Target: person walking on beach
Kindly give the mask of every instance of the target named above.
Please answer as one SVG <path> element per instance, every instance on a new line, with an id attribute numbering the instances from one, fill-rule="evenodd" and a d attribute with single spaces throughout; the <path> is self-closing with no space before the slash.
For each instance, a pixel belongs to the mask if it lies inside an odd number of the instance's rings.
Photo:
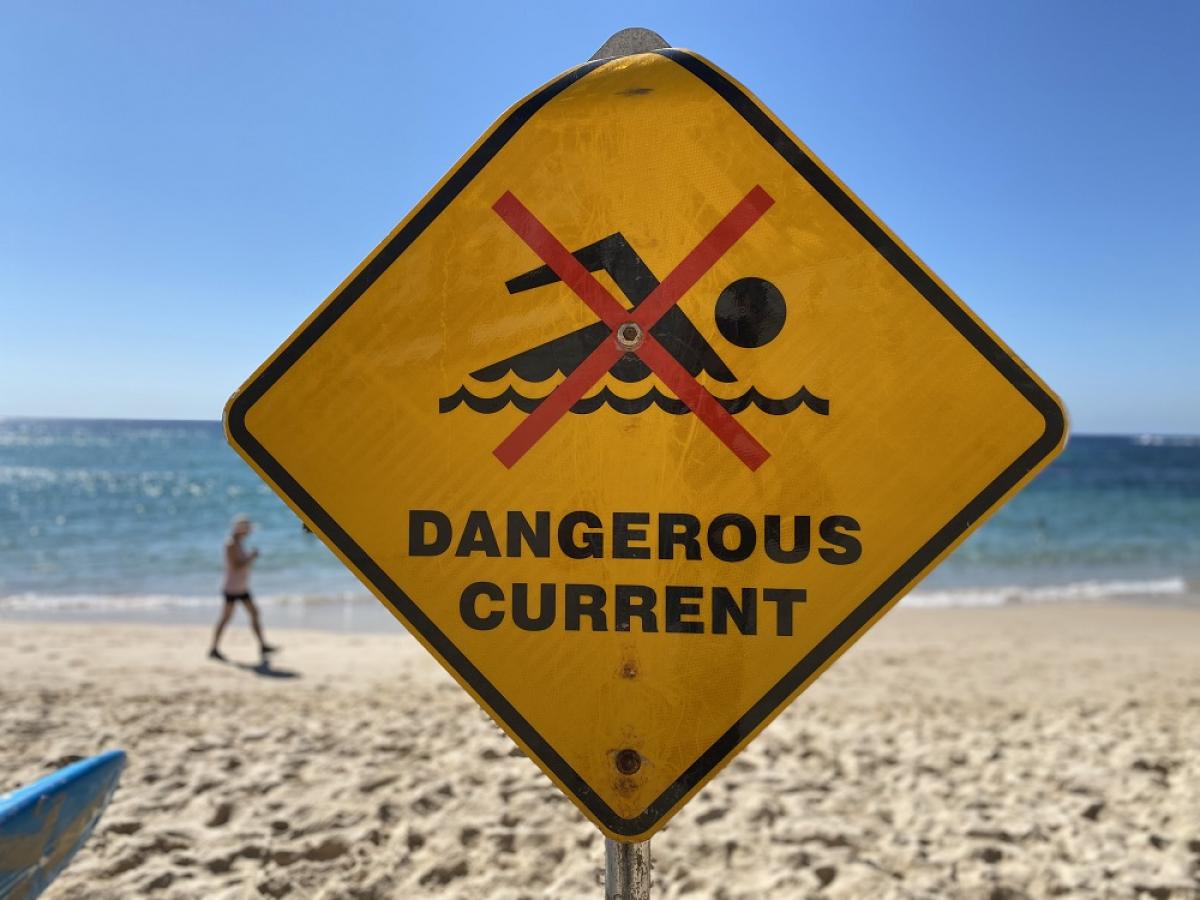
<path id="1" fill-rule="evenodd" d="M 256 549 L 247 550 L 243 542 L 254 526 L 248 517 L 240 515 L 233 519 L 230 534 L 224 544 L 225 575 L 223 584 L 224 606 L 216 626 L 209 654 L 210 658 L 226 662 L 226 658 L 218 648 L 224 630 L 231 618 L 238 602 L 243 603 L 250 618 L 251 626 L 259 642 L 261 654 L 264 656 L 280 648 L 267 643 L 263 634 L 259 612 L 249 590 L 250 571 L 260 552 Z"/>

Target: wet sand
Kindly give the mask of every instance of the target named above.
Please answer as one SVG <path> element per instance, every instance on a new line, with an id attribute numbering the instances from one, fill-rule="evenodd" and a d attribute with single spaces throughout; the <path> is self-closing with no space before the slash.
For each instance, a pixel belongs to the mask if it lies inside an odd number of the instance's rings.
<path id="1" fill-rule="evenodd" d="M 1200 898 L 1200 612 L 1149 608 L 1046 608 L 899 611 L 892 614 L 799 700 L 654 839 L 655 897 L 1107 897 Z M 408 636 L 277 631 L 271 637 L 286 646 L 271 674 L 255 670 L 252 643 L 239 621 L 227 641 L 230 666 L 203 659 L 209 632 L 201 627 L 0 623 L 0 791 L 16 787 L 76 757 L 120 746 L 131 755 L 121 788 L 89 844 L 46 898 L 452 897 L 601 896 L 602 837 Z"/>

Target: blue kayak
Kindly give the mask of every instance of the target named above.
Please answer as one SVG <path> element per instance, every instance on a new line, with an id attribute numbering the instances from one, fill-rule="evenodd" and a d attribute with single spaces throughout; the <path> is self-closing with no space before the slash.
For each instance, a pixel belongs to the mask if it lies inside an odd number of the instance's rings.
<path id="1" fill-rule="evenodd" d="M 63 869 L 88 838 L 115 790 L 126 760 L 124 751 L 114 750 L 69 765 L 25 787 L 0 797 L 0 900 L 37 898 Z"/>

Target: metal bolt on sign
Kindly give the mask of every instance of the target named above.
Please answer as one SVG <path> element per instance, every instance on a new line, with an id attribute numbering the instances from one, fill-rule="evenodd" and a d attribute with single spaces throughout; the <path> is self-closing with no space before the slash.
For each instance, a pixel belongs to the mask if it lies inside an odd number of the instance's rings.
<path id="1" fill-rule="evenodd" d="M 634 352 L 641 346 L 644 340 L 644 334 L 641 327 L 635 322 L 629 322 L 619 327 L 616 332 L 616 342 L 621 349 L 627 352 Z"/>

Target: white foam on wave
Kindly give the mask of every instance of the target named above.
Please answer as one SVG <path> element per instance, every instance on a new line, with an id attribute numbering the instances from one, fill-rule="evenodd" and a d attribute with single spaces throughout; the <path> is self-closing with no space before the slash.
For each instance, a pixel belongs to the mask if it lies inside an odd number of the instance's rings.
<path id="1" fill-rule="evenodd" d="M 94 611 L 120 613 L 150 612 L 184 609 L 215 608 L 220 602 L 220 595 L 195 596 L 163 594 L 131 595 L 78 594 L 64 595 L 52 595 L 33 593 L 0 596 L 0 612 L 29 613 L 65 613 L 73 611 Z M 310 607 L 351 603 L 370 600 L 370 596 L 346 593 L 330 595 L 306 595 L 292 594 L 255 596 L 255 602 L 263 606 L 280 607 Z"/>
<path id="2" fill-rule="evenodd" d="M 969 587 L 941 590 L 918 590 L 902 599 L 902 605 L 912 608 L 970 607 L 987 608 L 1017 605 L 1096 603 L 1114 599 L 1165 599 L 1187 595 L 1189 588 L 1185 578 L 1177 576 L 1157 579 L 1134 580 L 1086 581 L 1046 586 Z M 220 603 L 219 595 L 196 596 L 161 594 L 139 595 L 113 595 L 91 594 L 56 595 L 20 593 L 0 597 L 0 613 L 39 613 L 60 614 L 73 612 L 137 613 L 214 608 Z M 346 592 L 314 595 L 288 594 L 255 596 L 256 602 L 265 607 L 301 610 L 376 603 L 368 594 Z"/>
<path id="3" fill-rule="evenodd" d="M 1164 598 L 1188 594 L 1188 585 L 1184 578 L 1176 576 L 1168 578 L 1141 580 L 1087 581 L 1045 586 L 1003 586 L 991 588 L 967 588 L 930 591 L 916 591 L 901 600 L 903 606 L 922 608 L 970 607 L 998 607 L 1012 605 L 1042 605 L 1102 602 L 1106 600 L 1121 598 Z"/>
<path id="4" fill-rule="evenodd" d="M 1141 434 L 1133 437 L 1133 443 L 1139 446 L 1164 447 L 1200 447 L 1200 436 L 1186 435 Z"/>

